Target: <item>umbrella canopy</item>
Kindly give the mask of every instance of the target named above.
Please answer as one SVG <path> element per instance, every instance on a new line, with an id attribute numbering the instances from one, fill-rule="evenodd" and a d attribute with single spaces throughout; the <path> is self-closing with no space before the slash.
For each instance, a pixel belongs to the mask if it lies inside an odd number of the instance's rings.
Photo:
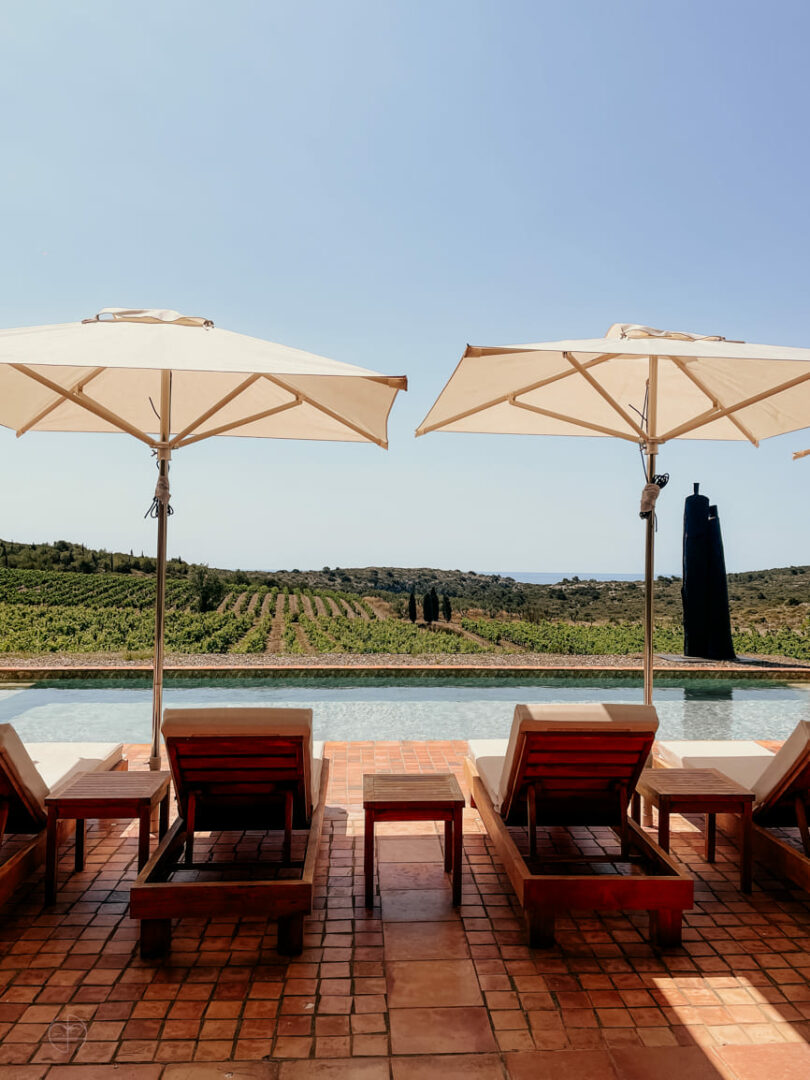
<path id="1" fill-rule="evenodd" d="M 213 436 L 228 436 L 366 442 L 387 448 L 387 420 L 397 392 L 407 388 L 406 377 L 388 377 L 366 369 L 215 327 L 209 319 L 184 316 L 174 311 L 109 308 L 82 322 L 0 330 L 0 423 L 22 435 L 31 431 L 124 432 L 147 444 L 157 455 L 160 473 L 153 506 L 158 528 L 156 625 L 152 765 L 158 767 L 162 686 L 166 537 L 166 521 L 169 511 L 168 463 L 174 450 Z"/>
<path id="2" fill-rule="evenodd" d="M 434 431 L 613 437 L 639 444 L 647 460 L 645 591 L 645 701 L 652 701 L 652 631 L 654 500 L 665 479 L 655 475 L 658 447 L 675 438 L 747 441 L 755 446 L 763 439 L 810 425 L 810 349 L 753 344 L 675 331 L 663 331 L 635 324 L 614 324 L 603 338 L 489 347 L 468 346 L 457 368 L 418 429 L 417 436 Z"/>

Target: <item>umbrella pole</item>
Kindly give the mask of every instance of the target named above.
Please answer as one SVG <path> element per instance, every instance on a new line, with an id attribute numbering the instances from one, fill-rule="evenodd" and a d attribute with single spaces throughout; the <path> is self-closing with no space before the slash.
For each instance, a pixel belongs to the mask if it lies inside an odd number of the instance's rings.
<path id="1" fill-rule="evenodd" d="M 165 588 L 166 574 L 167 532 L 170 493 L 169 482 L 169 464 L 171 452 L 167 447 L 170 429 L 171 393 L 171 374 L 167 371 L 162 372 L 160 422 L 160 445 L 157 452 L 158 456 L 159 477 L 155 495 L 155 506 L 157 513 L 157 526 L 156 593 L 152 716 L 152 736 L 149 766 L 151 770 L 160 770 L 160 735 L 162 707 L 164 654 Z"/>
<path id="2" fill-rule="evenodd" d="M 646 520 L 645 559 L 644 636 L 644 660 L 643 667 L 644 689 L 644 705 L 652 705 L 654 676 L 653 671 L 654 595 L 654 560 L 655 514 L 654 508 Z M 658 356 L 649 356 L 649 372 L 646 429 L 647 439 L 645 450 L 647 461 L 647 482 L 652 483 L 655 473 L 657 454 L 657 444 L 655 440 L 657 428 Z"/>
<path id="3" fill-rule="evenodd" d="M 655 513 L 653 509 L 646 521 L 645 558 L 644 630 L 644 659 L 643 668 L 644 690 L 644 705 L 651 705 L 653 693 L 653 645 L 654 601 L 654 559 Z M 654 474 L 656 453 L 647 453 L 649 483 Z"/>

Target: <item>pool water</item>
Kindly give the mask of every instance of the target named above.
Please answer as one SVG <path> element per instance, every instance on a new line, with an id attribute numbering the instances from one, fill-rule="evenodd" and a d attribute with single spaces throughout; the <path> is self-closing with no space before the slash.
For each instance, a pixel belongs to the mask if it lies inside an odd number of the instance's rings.
<path id="1" fill-rule="evenodd" d="M 642 688 L 637 680 L 601 679 L 529 678 L 506 682 L 490 678 L 473 679 L 431 678 L 397 683 L 392 679 L 330 679 L 325 677 L 302 680 L 261 679 L 173 682 L 164 688 L 165 707 L 228 706 L 312 706 L 316 740 L 402 740 L 494 738 L 507 736 L 516 703 L 559 702 L 642 702 Z M 660 721 L 659 737 L 698 739 L 786 739 L 799 720 L 810 720 L 810 685 L 764 682 L 702 679 L 657 685 L 654 698 Z M 0 722 L 11 722 L 24 741 L 115 741 L 145 743 L 150 741 L 151 691 L 148 684 L 114 683 L 106 680 L 56 683 L 0 689 Z"/>

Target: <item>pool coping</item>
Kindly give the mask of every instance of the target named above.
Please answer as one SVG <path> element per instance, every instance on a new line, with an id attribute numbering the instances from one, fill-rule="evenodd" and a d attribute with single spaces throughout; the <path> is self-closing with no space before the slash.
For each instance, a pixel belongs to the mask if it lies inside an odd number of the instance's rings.
<path id="1" fill-rule="evenodd" d="M 242 678 L 272 679 L 334 677 L 351 680 L 373 677 L 387 677 L 405 681 L 410 679 L 449 675 L 460 679 L 493 678 L 516 679 L 536 677 L 579 679 L 641 679 L 641 665 L 481 665 L 436 664 L 416 665 L 376 664 L 352 665 L 193 665 L 170 664 L 163 669 L 166 681 L 191 678 L 208 680 Z M 810 666 L 717 666 L 683 664 L 677 667 L 656 668 L 654 674 L 657 682 L 678 681 L 684 679 L 776 680 L 782 682 L 810 682 Z M 26 683 L 55 680 L 92 679 L 141 679 L 150 677 L 153 669 L 151 664 L 124 665 L 40 666 L 0 667 L 0 683 Z"/>

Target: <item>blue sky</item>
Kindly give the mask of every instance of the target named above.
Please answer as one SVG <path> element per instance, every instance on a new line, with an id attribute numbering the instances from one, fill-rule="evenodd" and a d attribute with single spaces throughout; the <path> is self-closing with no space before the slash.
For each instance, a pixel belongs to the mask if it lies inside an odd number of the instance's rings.
<path id="1" fill-rule="evenodd" d="M 636 512 L 642 476 L 635 449 L 611 440 L 413 434 L 466 345 L 600 336 L 612 322 L 627 321 L 789 345 L 810 345 L 807 174 L 810 10 L 805 3 L 697 2 L 384 2 L 145 2 L 137 6 L 33 0 L 0 10 L 0 215 L 0 326 L 73 321 L 106 306 L 160 306 L 212 317 L 217 324 L 411 379 L 393 411 L 389 452 L 353 445 L 222 439 L 189 448 L 174 458 L 170 551 L 215 565 L 254 567 L 389 564 L 474 569 L 634 571 L 642 567 L 643 529 Z M 14 435 L 2 428 L 2 535 L 24 540 L 69 538 L 120 549 L 153 550 L 153 524 L 145 520 L 155 468 L 141 446 L 124 436 Z M 731 569 L 810 562 L 809 460 L 793 464 L 790 452 L 810 444 L 807 432 L 751 446 L 681 442 L 665 447 L 659 465 L 673 476 L 659 503 L 658 570 L 678 570 L 683 499 L 696 479 L 719 506 Z"/>

